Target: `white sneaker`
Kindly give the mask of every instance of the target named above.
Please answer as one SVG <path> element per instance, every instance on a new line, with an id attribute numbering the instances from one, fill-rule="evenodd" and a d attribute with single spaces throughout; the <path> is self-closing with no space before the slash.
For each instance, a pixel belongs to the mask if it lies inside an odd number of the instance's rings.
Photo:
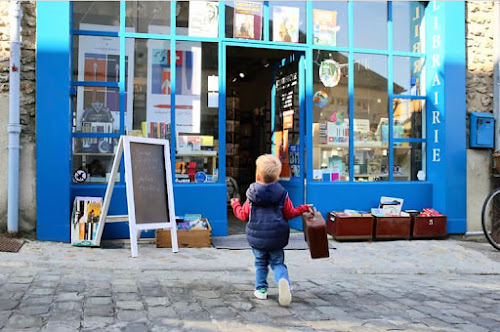
<path id="1" fill-rule="evenodd" d="M 267 298 L 267 290 L 263 288 L 259 289 L 254 291 L 254 296 L 259 299 L 262 300 L 266 300 Z"/>
<path id="2" fill-rule="evenodd" d="M 282 306 L 289 306 L 291 302 L 292 298 L 290 290 L 290 286 L 288 281 L 283 278 L 279 280 L 279 304 Z"/>

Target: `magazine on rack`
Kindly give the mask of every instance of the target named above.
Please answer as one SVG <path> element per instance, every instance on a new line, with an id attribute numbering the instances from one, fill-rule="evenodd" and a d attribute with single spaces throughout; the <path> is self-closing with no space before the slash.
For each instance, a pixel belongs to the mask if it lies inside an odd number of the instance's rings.
<path id="1" fill-rule="evenodd" d="M 233 34 L 234 38 L 238 38 L 258 40 L 262 40 L 262 18 L 263 10 L 262 3 L 252 2 L 236 1 L 234 9 L 234 18 L 233 27 L 234 25 Z"/>

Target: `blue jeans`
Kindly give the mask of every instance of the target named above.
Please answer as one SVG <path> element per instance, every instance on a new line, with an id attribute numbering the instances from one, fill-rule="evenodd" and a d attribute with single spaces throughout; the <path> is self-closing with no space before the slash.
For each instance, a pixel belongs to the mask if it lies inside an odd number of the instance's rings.
<path id="1" fill-rule="evenodd" d="M 282 249 L 271 252 L 252 248 L 253 253 L 255 257 L 256 277 L 256 289 L 260 289 L 262 288 L 267 289 L 268 287 L 267 279 L 268 271 L 268 265 L 270 265 L 273 271 L 276 284 L 278 284 L 280 279 L 283 278 L 289 282 L 288 271 L 286 266 L 284 263 L 284 250 Z"/>

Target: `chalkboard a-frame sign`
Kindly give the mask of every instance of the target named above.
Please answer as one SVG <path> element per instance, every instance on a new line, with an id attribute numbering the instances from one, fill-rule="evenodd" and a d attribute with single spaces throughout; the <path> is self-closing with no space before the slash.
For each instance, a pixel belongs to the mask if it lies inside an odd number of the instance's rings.
<path id="1" fill-rule="evenodd" d="M 169 140 L 154 139 L 130 136 L 121 136 L 114 160 L 111 174 L 103 203 L 103 208 L 96 238 L 99 244 L 105 222 L 117 222 L 128 221 L 129 225 L 132 257 L 138 257 L 137 243 L 142 230 L 163 229 L 170 229 L 173 253 L 178 251 L 177 232 L 173 194 L 169 144 Z M 128 216 L 107 216 L 114 185 L 114 180 L 118 172 L 122 153 L 124 155 L 126 190 L 128 209 Z"/>

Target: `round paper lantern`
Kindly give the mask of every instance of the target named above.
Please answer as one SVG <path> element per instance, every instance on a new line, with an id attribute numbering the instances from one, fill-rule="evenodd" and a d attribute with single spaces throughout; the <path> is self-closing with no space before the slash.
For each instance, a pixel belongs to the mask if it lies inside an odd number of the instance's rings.
<path id="1" fill-rule="evenodd" d="M 319 90 L 321 91 L 317 91 L 313 96 L 313 101 L 314 105 L 322 108 L 326 106 L 328 104 L 329 100 L 329 98 L 326 92 Z"/>

